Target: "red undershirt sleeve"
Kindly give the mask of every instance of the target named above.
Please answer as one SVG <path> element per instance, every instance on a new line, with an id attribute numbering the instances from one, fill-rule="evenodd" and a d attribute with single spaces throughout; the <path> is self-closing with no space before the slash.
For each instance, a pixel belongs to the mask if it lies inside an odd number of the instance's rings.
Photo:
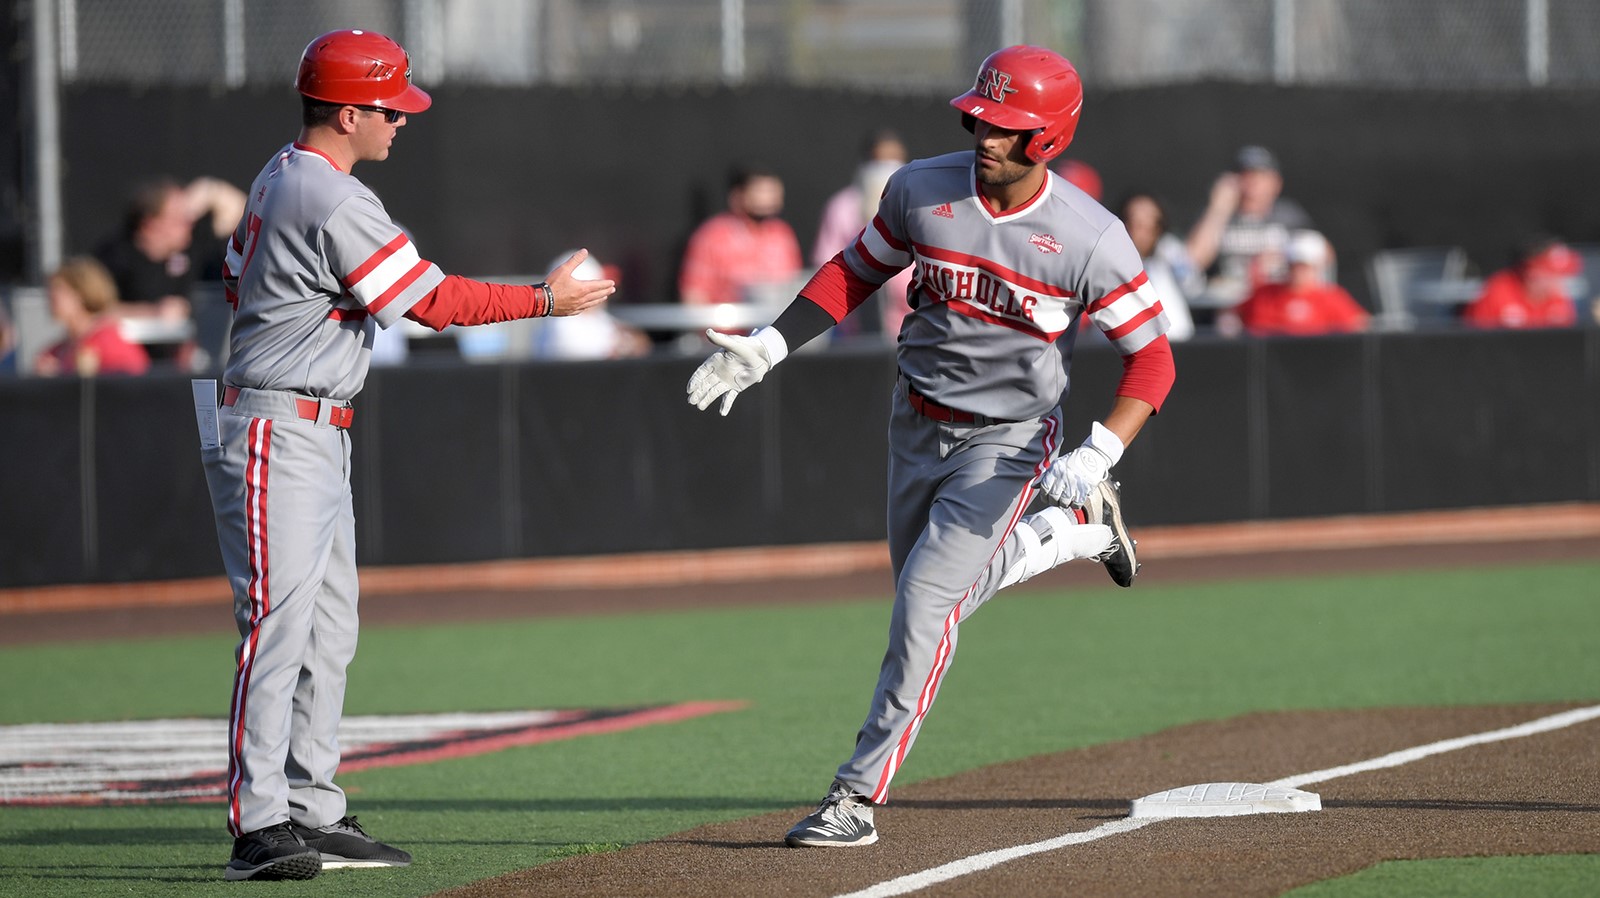
<path id="1" fill-rule="evenodd" d="M 447 275 L 439 286 L 419 300 L 404 315 L 439 332 L 449 325 L 474 325 L 536 317 L 543 312 L 544 299 L 540 290 L 528 285 L 490 284 L 455 275 Z"/>
<path id="2" fill-rule="evenodd" d="M 1123 358 L 1124 369 L 1115 394 L 1148 402 L 1158 413 L 1175 380 L 1175 367 L 1169 341 L 1165 335 L 1161 335 L 1137 351 Z"/>
<path id="3" fill-rule="evenodd" d="M 819 269 L 800 292 L 803 296 L 827 311 L 836 324 L 867 300 L 881 285 L 867 280 L 854 273 L 845 262 L 842 252 L 837 254 Z"/>

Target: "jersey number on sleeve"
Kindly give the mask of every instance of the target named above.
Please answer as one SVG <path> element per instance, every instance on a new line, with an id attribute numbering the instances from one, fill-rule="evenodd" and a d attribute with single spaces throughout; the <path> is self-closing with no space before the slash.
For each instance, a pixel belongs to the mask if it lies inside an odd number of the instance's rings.
<path id="1" fill-rule="evenodd" d="M 246 241 L 243 250 L 242 259 L 237 278 L 241 282 L 250 263 L 258 241 L 262 220 L 258 214 L 252 211 L 248 215 Z M 233 306 L 237 311 L 237 293 L 235 290 L 230 296 Z"/>

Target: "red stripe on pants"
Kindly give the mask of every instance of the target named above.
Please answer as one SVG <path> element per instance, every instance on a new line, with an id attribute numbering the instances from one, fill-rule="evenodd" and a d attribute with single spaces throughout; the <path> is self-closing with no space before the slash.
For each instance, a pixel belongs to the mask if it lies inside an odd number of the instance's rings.
<path id="1" fill-rule="evenodd" d="M 936 649 L 934 663 L 918 697 L 916 713 L 898 741 L 895 750 L 886 761 L 870 799 L 876 805 L 885 800 L 890 782 L 907 754 L 913 736 L 931 706 L 941 680 L 953 654 L 950 636 L 955 627 L 959 624 L 962 607 L 978 586 L 975 580 L 945 620 L 942 637 Z M 1036 494 L 1033 484 L 1051 463 L 1058 441 L 1059 423 L 1055 417 L 1046 418 L 1046 433 L 1043 446 L 1044 455 L 1014 506 L 1008 522 L 989 560 L 990 566 Z"/>
<path id="2" fill-rule="evenodd" d="M 933 698 L 939 691 L 939 682 L 950 665 L 950 657 L 956 652 L 950 643 L 950 634 L 961 621 L 962 608 L 978 586 L 975 580 L 944 619 L 944 632 L 933 655 L 933 666 L 917 698 L 917 712 L 894 748 L 894 752 L 883 764 L 883 772 L 878 775 L 878 783 L 872 791 L 872 804 L 883 804 L 890 790 L 890 784 L 910 749 L 910 741 L 933 705 Z M 1034 469 L 1034 473 L 1011 510 L 1011 516 L 989 560 L 990 566 L 1023 515 L 1034 498 L 1034 483 L 1052 462 L 1062 425 L 1056 418 L 1045 418 L 1045 454 Z"/>
<path id="3" fill-rule="evenodd" d="M 272 425 L 271 420 L 258 418 L 251 421 L 248 434 L 245 470 L 245 514 L 247 558 L 250 574 L 247 592 L 251 609 L 249 634 L 241 642 L 236 659 L 236 673 L 230 712 L 229 743 L 229 828 L 234 836 L 243 836 L 239 791 L 243 773 L 242 751 L 249 684 L 259 642 L 259 624 L 271 610 L 268 573 L 267 487 Z"/>
<path id="4" fill-rule="evenodd" d="M 909 749 L 911 739 L 929 709 L 952 652 L 950 633 L 958 621 L 962 603 L 970 593 L 970 588 L 945 619 L 943 634 L 937 648 L 933 665 L 918 698 L 917 709 L 912 721 L 907 725 L 892 754 L 886 761 L 870 800 L 876 805 L 885 800 L 889 784 Z"/>

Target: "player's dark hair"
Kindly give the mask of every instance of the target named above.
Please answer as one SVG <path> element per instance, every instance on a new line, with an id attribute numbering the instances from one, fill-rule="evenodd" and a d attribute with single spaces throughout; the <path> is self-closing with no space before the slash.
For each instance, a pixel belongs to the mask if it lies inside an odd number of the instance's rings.
<path id="1" fill-rule="evenodd" d="M 302 126 L 311 127 L 326 125 L 332 121 L 343 104 L 330 103 L 302 95 Z"/>

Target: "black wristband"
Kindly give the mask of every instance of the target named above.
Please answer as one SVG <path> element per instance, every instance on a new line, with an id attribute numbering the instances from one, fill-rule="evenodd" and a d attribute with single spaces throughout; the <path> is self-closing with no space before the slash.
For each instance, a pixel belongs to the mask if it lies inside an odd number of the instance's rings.
<path id="1" fill-rule="evenodd" d="M 802 295 L 795 298 L 771 325 L 783 334 L 792 352 L 836 325 L 832 315 L 815 302 Z"/>
<path id="2" fill-rule="evenodd" d="M 548 317 L 552 315 L 554 311 L 554 298 L 552 289 L 547 282 L 539 282 L 533 286 L 542 293 L 544 300 L 543 310 L 538 317 Z"/>

